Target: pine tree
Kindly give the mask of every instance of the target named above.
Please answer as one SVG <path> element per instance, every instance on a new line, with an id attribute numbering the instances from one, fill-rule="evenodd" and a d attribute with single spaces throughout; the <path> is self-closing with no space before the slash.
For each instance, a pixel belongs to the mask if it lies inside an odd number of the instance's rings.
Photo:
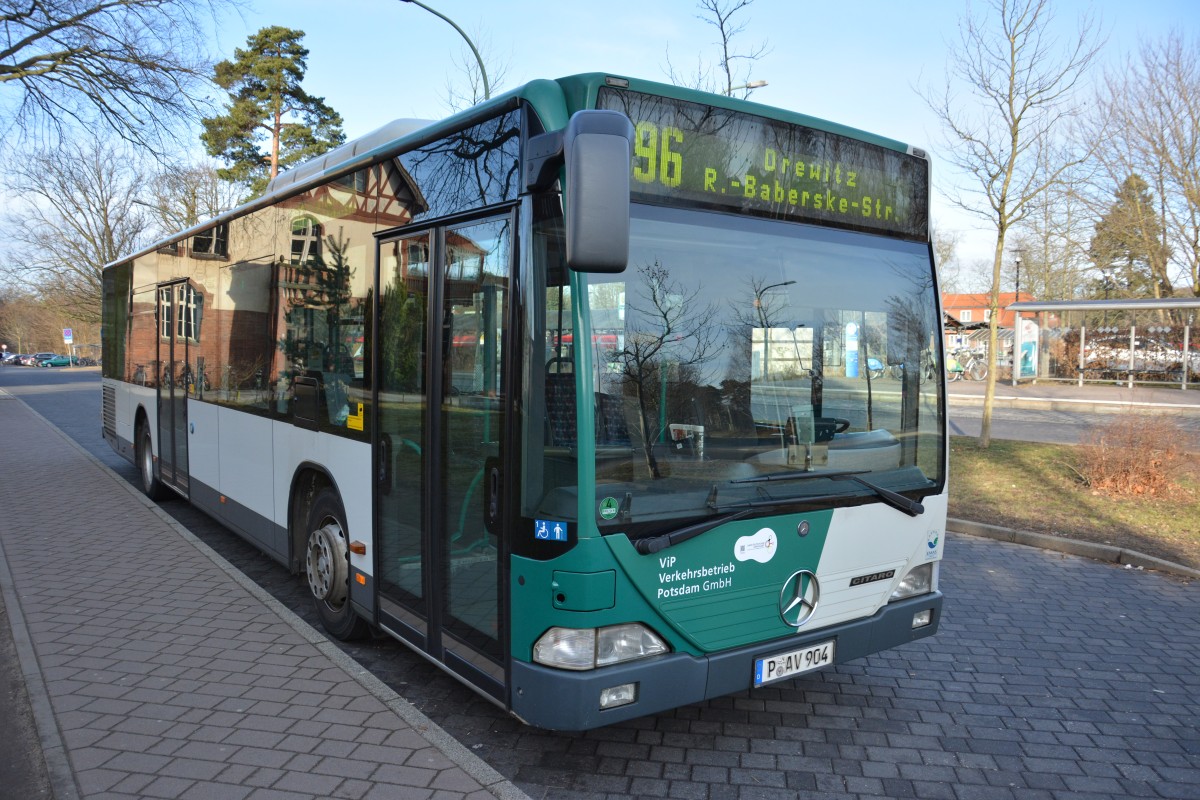
<path id="1" fill-rule="evenodd" d="M 215 67 L 215 82 L 229 93 L 230 101 L 225 114 L 204 119 L 201 139 L 210 155 L 223 159 L 229 165 L 218 173 L 225 179 L 248 183 L 254 194 L 261 194 L 268 180 L 289 167 L 325 152 L 345 141 L 341 116 L 325 103 L 323 98 L 310 95 L 302 88 L 308 50 L 302 46 L 303 32 L 278 26 L 264 27 L 247 39 L 247 49 L 236 49 L 234 59 L 220 62 Z"/>
<path id="2" fill-rule="evenodd" d="M 1096 267 L 1103 273 L 1105 284 L 1116 290 L 1119 296 L 1134 297 L 1160 297 L 1173 295 L 1173 288 L 1166 272 L 1170 249 L 1165 245 L 1162 221 L 1155 211 L 1155 200 L 1146 181 L 1135 173 L 1125 179 L 1115 193 L 1115 200 L 1097 223 L 1088 253 Z"/>

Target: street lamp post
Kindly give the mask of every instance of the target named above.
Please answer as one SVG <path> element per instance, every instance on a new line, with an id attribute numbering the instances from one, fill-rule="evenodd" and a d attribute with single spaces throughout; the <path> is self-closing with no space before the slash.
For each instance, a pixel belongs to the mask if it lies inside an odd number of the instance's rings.
<path id="1" fill-rule="evenodd" d="M 764 344 L 762 377 L 764 381 L 770 380 L 770 332 L 769 321 L 763 306 L 763 298 L 769 290 L 794 284 L 796 280 L 782 282 L 765 286 L 755 291 L 755 306 L 760 322 L 763 327 L 763 340 Z M 782 447 L 786 448 L 786 420 L 780 406 L 779 397 L 777 393 L 771 395 L 773 396 L 776 414 L 779 418 L 779 433 Z"/>
<path id="2" fill-rule="evenodd" d="M 730 95 L 735 91 L 746 89 L 755 89 L 764 87 L 768 85 L 767 80 L 756 80 L 740 85 L 730 87 L 723 92 L 726 96 Z"/>
<path id="3" fill-rule="evenodd" d="M 1020 369 L 1020 356 L 1019 351 L 1022 333 L 1021 327 L 1022 321 L 1022 312 L 1016 310 L 1013 323 L 1014 337 L 1012 346 L 1011 371 L 1011 382 L 1013 386 L 1017 386 Z M 1015 288 L 1014 303 L 1020 303 L 1020 270 L 1022 259 L 1022 250 L 1018 248 L 1015 255 Z"/>
<path id="4" fill-rule="evenodd" d="M 465 41 L 475 57 L 480 70 L 484 91 L 484 99 L 490 99 L 490 88 L 485 67 L 481 55 L 468 35 L 450 18 L 418 0 L 399 0 L 403 2 L 412 3 L 442 19 L 453 27 Z"/>
<path id="5" fill-rule="evenodd" d="M 769 323 L 763 308 L 763 298 L 768 290 L 795 284 L 795 279 L 762 287 L 755 292 L 755 306 L 761 323 L 763 327 L 764 345 L 763 378 L 769 377 L 769 350 L 770 342 Z"/>

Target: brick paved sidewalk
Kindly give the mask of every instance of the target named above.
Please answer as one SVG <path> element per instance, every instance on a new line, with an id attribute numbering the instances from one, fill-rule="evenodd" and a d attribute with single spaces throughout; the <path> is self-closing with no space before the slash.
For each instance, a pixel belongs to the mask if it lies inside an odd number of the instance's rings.
<path id="1" fill-rule="evenodd" d="M 56 798 L 163 797 L 202 800 L 288 798 L 523 798 L 524 794 L 238 572 L 26 406 L 0 390 L 0 482 L 7 498 L 0 521 L 0 582 Z"/>

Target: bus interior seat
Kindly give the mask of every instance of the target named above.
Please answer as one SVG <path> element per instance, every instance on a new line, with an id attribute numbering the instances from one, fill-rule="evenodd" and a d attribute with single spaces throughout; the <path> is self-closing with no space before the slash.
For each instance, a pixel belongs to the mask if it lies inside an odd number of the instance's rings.
<path id="1" fill-rule="evenodd" d="M 632 443 L 623 405 L 619 397 L 604 393 L 596 392 L 596 403 L 597 444 L 601 445 L 629 447 Z"/>
<path id="2" fill-rule="evenodd" d="M 577 442 L 575 377 L 573 373 L 550 373 L 545 376 L 546 384 L 546 402 L 547 444 L 559 447 L 574 447 Z"/>
<path id="3" fill-rule="evenodd" d="M 576 392 L 573 373 L 551 373 L 546 375 L 546 401 L 547 441 L 552 447 L 573 447 L 577 445 L 576 413 Z M 596 444 L 602 446 L 630 447 L 632 443 L 621 398 L 597 391 L 595 399 Z"/>

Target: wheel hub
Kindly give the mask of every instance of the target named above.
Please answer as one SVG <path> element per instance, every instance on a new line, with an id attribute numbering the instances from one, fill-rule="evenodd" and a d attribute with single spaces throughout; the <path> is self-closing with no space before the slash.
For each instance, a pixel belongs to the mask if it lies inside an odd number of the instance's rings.
<path id="1" fill-rule="evenodd" d="M 339 606 L 345 601 L 347 593 L 347 552 L 344 534 L 340 526 L 333 520 L 310 533 L 307 551 L 306 572 L 310 590 L 315 598 L 335 607 Z"/>

